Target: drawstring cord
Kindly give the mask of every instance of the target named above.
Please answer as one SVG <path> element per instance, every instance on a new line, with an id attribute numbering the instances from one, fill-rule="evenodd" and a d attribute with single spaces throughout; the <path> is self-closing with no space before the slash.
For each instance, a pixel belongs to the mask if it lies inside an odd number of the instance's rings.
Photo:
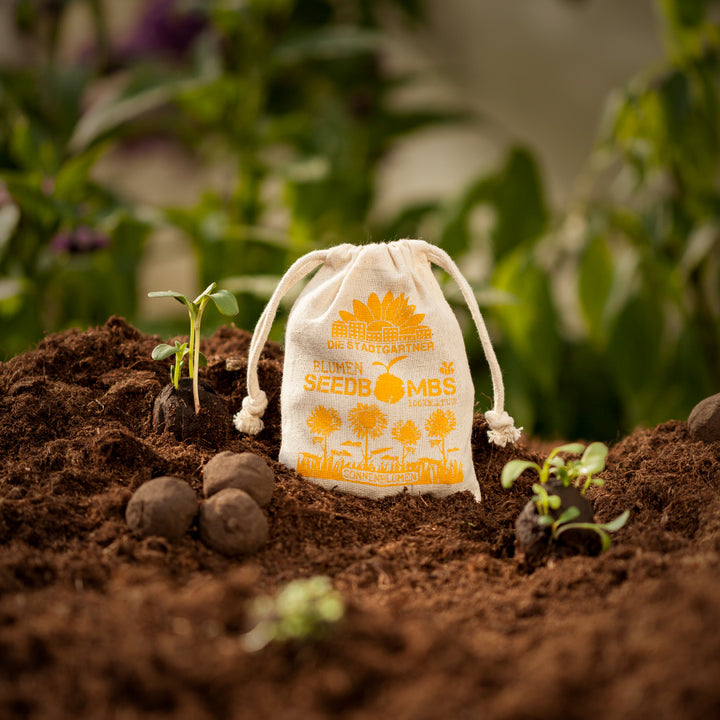
<path id="1" fill-rule="evenodd" d="M 486 412 L 484 416 L 489 426 L 488 437 L 491 442 L 501 447 L 505 447 L 509 443 L 514 443 L 520 438 L 522 428 L 515 428 L 514 420 L 504 409 L 504 387 L 501 370 L 491 343 L 488 331 L 471 287 L 455 263 L 446 252 L 430 244 L 426 244 L 427 255 L 430 260 L 447 272 L 459 287 L 472 316 L 490 369 L 493 387 L 494 404 L 492 409 Z"/>
<path id="2" fill-rule="evenodd" d="M 263 430 L 264 424 L 262 418 L 268 404 L 267 394 L 259 387 L 258 372 L 258 363 L 282 298 L 295 284 L 325 261 L 329 250 L 318 250 L 307 254 L 293 263 L 279 282 L 257 323 L 249 349 L 247 375 L 247 395 L 242 402 L 242 409 L 235 414 L 233 423 L 237 431 L 254 436 Z"/>

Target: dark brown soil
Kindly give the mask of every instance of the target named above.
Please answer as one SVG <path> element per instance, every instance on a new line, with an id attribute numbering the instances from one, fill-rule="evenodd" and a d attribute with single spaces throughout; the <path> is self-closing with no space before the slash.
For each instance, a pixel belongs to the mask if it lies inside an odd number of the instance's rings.
<path id="1" fill-rule="evenodd" d="M 604 488 L 590 491 L 598 521 L 610 520 L 629 507 L 632 517 L 601 557 L 574 556 L 549 561 L 530 574 L 514 550 L 514 521 L 530 494 L 530 480 L 522 478 L 510 492 L 500 489 L 499 471 L 510 457 L 540 457 L 526 445 L 503 450 L 488 447 L 479 415 L 474 432 L 476 470 L 485 499 L 478 506 L 467 493 L 443 499 L 405 495 L 379 501 L 340 495 L 314 486 L 278 464 L 281 348 L 270 344 L 261 362 L 261 381 L 270 398 L 265 431 L 253 439 L 231 432 L 224 450 L 256 452 L 268 458 L 279 479 L 268 513 L 270 542 L 252 559 L 230 559 L 208 549 L 199 539 L 196 526 L 178 543 L 131 534 L 123 517 L 131 492 L 152 476 L 173 475 L 188 481 L 200 496 L 203 465 L 216 450 L 152 432 L 152 404 L 168 378 L 166 366 L 149 359 L 158 338 L 143 335 L 116 317 L 102 328 L 50 336 L 35 349 L 0 365 L 0 718 L 139 718 L 406 719 L 706 719 L 720 716 L 720 445 L 690 441 L 685 422 L 672 421 L 623 439 L 611 449 Z M 326 639 L 312 644 L 274 644 L 251 656 L 241 647 L 248 599 L 315 573 L 329 576 L 348 604 L 347 615 Z M 243 396 L 248 333 L 226 327 L 202 345 L 209 361 L 206 376 L 235 413 Z"/>

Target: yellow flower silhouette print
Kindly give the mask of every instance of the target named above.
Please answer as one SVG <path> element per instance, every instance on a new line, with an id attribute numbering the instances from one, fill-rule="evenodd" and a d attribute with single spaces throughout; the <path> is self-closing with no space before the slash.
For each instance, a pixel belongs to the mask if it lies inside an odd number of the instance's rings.
<path id="1" fill-rule="evenodd" d="M 328 436 L 338 430 L 343 425 L 339 413 L 333 408 L 327 408 L 320 405 L 315 407 L 313 411 L 308 417 L 306 422 L 313 436 L 313 443 L 318 439 L 323 443 L 323 464 L 326 465 L 328 460 L 327 449 L 327 444 Z"/>
<path id="2" fill-rule="evenodd" d="M 338 410 L 321 405 L 316 406 L 306 419 L 313 443 L 322 445 L 322 455 L 309 452 L 300 452 L 296 470 L 307 477 L 389 484 L 454 484 L 462 481 L 463 475 L 462 463 L 449 460 L 449 454 L 459 451 L 456 447 L 447 448 L 446 442 L 457 426 L 455 414 L 448 410 L 435 410 L 426 420 L 424 424 L 431 446 L 439 449 L 442 460 L 424 456 L 412 461 L 408 458 L 415 453 L 422 440 L 421 430 L 413 420 L 400 420 L 395 422 L 390 433 L 392 440 L 402 449 L 396 454 L 387 454 L 393 451 L 392 443 L 371 449 L 370 441 L 384 436 L 388 426 L 388 417 L 376 404 L 358 403 L 348 412 L 348 428 L 359 440 L 346 440 L 331 451 L 328 446 L 330 436 L 344 426 Z M 361 458 L 355 454 L 359 449 Z"/>
<path id="3" fill-rule="evenodd" d="M 411 420 L 399 421 L 392 427 L 392 437 L 402 446 L 402 453 L 401 466 L 404 470 L 407 455 L 414 452 L 417 445 L 421 437 L 420 431 L 415 423 Z"/>
<path id="4" fill-rule="evenodd" d="M 369 470 L 371 455 L 386 451 L 389 448 L 384 448 L 370 453 L 369 448 L 369 438 L 379 438 L 383 433 L 387 426 L 387 416 L 375 405 L 359 403 L 349 411 L 348 418 L 351 430 L 360 440 L 364 440 L 363 467 Z"/>
<path id="5" fill-rule="evenodd" d="M 425 422 L 425 429 L 429 436 L 436 439 L 431 441 L 431 445 L 439 445 L 443 461 L 443 465 L 447 465 L 446 438 L 456 427 L 457 423 L 455 414 L 450 410 L 444 411 L 437 408 Z M 449 451 L 454 451 L 454 448 Z"/>

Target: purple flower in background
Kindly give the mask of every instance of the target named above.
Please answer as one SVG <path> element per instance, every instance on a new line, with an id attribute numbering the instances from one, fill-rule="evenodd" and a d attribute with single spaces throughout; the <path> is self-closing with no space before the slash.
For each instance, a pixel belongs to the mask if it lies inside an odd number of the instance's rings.
<path id="1" fill-rule="evenodd" d="M 108 247 L 110 243 L 110 238 L 106 235 L 87 226 L 82 225 L 72 230 L 59 232 L 51 239 L 50 246 L 56 253 L 66 252 L 77 254 L 91 252 Z"/>
<path id="2" fill-rule="evenodd" d="M 120 50 L 120 57 L 126 61 L 144 57 L 162 55 L 176 59 L 183 59 L 197 37 L 207 24 L 203 14 L 197 11 L 177 9 L 177 0 L 152 0 L 142 14 L 133 34 Z"/>

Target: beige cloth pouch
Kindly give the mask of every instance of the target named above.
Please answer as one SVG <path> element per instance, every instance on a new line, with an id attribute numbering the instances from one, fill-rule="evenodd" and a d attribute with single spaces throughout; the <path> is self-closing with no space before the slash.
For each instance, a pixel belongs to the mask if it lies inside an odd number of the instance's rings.
<path id="1" fill-rule="evenodd" d="M 460 327 L 432 271 L 432 263 L 444 269 L 457 282 L 475 322 L 493 378 L 494 408 L 486 413 L 490 441 L 501 446 L 519 439 L 520 433 L 505 410 L 502 375 L 472 289 L 446 252 L 421 240 L 400 240 L 395 242 L 357 246 L 346 244 L 308 254 L 292 265 L 277 287 L 259 321 L 250 346 L 247 379 L 248 394 L 233 421 L 238 431 L 249 434 L 260 433 L 267 397 L 258 385 L 257 364 L 281 299 L 296 282 L 319 267 L 294 304 L 286 327 L 284 371 L 281 392 L 282 435 L 279 462 L 324 487 L 376 498 L 406 491 L 442 495 L 468 490 L 479 500 L 480 492 L 473 465 L 471 439 L 474 403 L 474 390 Z"/>

